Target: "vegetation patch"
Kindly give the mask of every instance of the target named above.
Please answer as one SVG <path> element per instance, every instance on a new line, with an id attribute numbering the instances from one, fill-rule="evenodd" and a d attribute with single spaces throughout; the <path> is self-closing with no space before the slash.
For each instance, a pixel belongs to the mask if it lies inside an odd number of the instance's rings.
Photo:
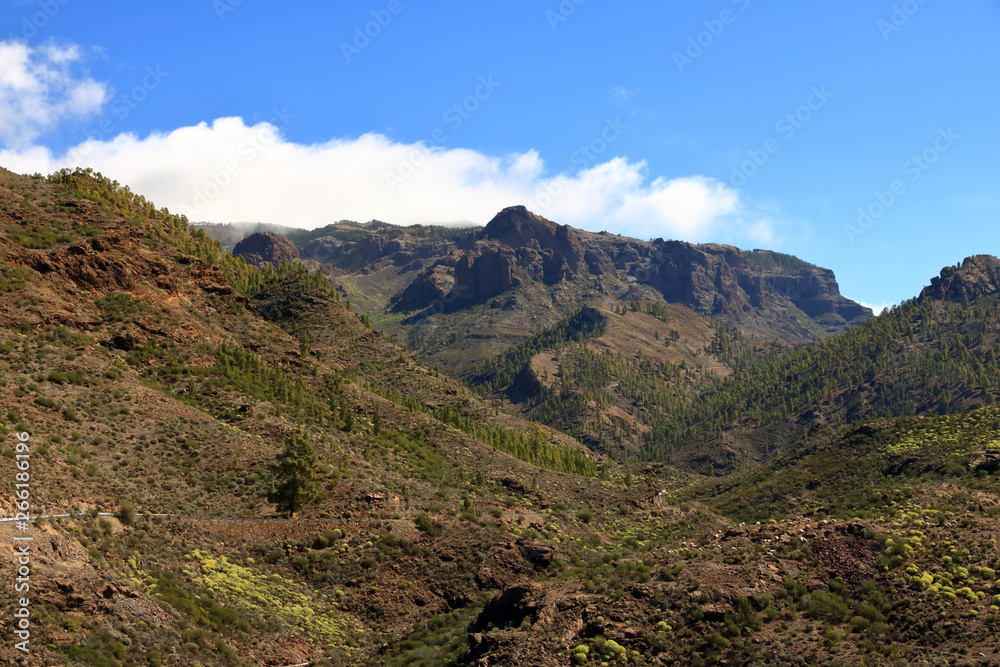
<path id="1" fill-rule="evenodd" d="M 215 557 L 196 549 L 189 557 L 198 565 L 187 573 L 202 586 L 212 591 L 235 606 L 271 619 L 277 619 L 311 641 L 316 641 L 328 647 L 349 650 L 358 646 L 357 638 L 365 632 L 362 626 L 351 616 L 337 610 L 333 604 L 318 600 L 304 592 L 303 586 L 277 575 L 264 575 L 250 568 L 230 562 L 225 556 Z"/>

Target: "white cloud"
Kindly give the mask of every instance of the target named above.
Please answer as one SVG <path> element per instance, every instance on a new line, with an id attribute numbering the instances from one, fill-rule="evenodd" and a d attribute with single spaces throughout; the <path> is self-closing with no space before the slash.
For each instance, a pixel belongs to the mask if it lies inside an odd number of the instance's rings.
<path id="1" fill-rule="evenodd" d="M 622 104 L 628 101 L 630 98 L 639 93 L 639 89 L 628 89 L 622 86 L 616 86 L 610 90 L 613 99 L 618 104 Z"/>
<path id="2" fill-rule="evenodd" d="M 241 118 L 223 118 L 141 138 L 128 133 L 103 141 L 87 141 L 58 156 L 37 145 L 0 151 L 0 164 L 13 171 L 49 173 L 65 166 L 89 166 L 131 187 L 156 203 L 197 221 L 263 221 L 312 228 L 342 219 L 368 220 L 374 218 L 393 223 L 483 224 L 505 206 L 521 204 L 555 221 L 597 231 L 602 229 L 642 237 L 666 237 L 697 241 L 716 240 L 723 230 L 751 240 L 771 237 L 767 220 L 743 224 L 744 211 L 737 191 L 719 181 L 701 176 L 649 179 L 645 163 L 617 157 L 574 173 L 546 175 L 544 162 L 535 150 L 496 157 L 468 149 L 430 148 L 420 143 L 402 144 L 376 133 L 307 146 L 286 140 L 277 125 L 265 122 L 248 127 Z"/>
<path id="3" fill-rule="evenodd" d="M 778 241 L 775 230 L 775 224 L 773 220 L 766 217 L 750 220 L 743 222 L 744 230 L 744 235 L 749 239 L 754 241 L 758 246 L 762 246 L 766 248 L 771 248 L 775 247 Z"/>
<path id="4" fill-rule="evenodd" d="M 862 301 L 856 302 L 871 309 L 874 313 L 877 316 L 893 305 L 893 304 L 886 302 L 881 303 L 883 304 L 877 305 L 872 304 Z"/>
<path id="5" fill-rule="evenodd" d="M 773 236 L 769 219 L 749 221 L 738 193 L 722 182 L 700 176 L 674 178 L 650 177 L 645 163 L 617 156 L 602 163 L 592 161 L 574 173 L 549 174 L 536 150 L 495 157 L 471 149 L 430 147 L 422 143 L 404 144 L 374 133 L 307 146 L 286 140 L 281 131 L 286 121 L 277 113 L 274 121 L 249 126 L 240 118 L 228 118 L 149 135 L 91 133 L 94 137 L 57 155 L 35 142 L 39 136 L 67 120 L 83 118 L 103 110 L 110 98 L 110 87 L 74 71 L 84 56 L 81 47 L 50 44 L 34 47 L 19 41 L 0 41 L 0 147 L 0 165 L 15 171 L 48 173 L 63 167 L 91 167 L 195 221 L 263 221 L 312 228 L 341 219 L 367 220 L 374 218 L 394 223 L 482 224 L 507 205 L 522 204 L 558 222 L 592 230 L 605 229 L 635 236 L 712 240 L 724 231 L 749 240 L 770 240 Z M 610 93 L 621 104 L 639 91 L 616 86 Z"/>
<path id="6" fill-rule="evenodd" d="M 24 42 L 9 40 L 0 42 L 0 143 L 17 148 L 29 146 L 37 137 L 67 119 L 85 117 L 99 111 L 109 97 L 109 87 L 90 78 L 77 76 L 71 69 L 82 57 L 79 48 L 74 45 L 63 47 L 51 44 L 33 48 Z"/>

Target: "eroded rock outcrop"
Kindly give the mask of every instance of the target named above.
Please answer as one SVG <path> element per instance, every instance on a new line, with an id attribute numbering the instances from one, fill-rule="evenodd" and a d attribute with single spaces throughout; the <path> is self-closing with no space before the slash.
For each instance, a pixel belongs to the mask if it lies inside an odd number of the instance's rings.
<path id="1" fill-rule="evenodd" d="M 515 274 L 517 260 L 511 249 L 498 245 L 488 245 L 464 254 L 455 267 L 455 279 L 453 293 L 457 300 L 465 301 L 485 299 L 501 293 L 519 284 Z"/>
<path id="2" fill-rule="evenodd" d="M 1000 290 L 1000 259 L 990 255 L 976 255 L 965 259 L 960 267 L 950 266 L 943 269 L 939 277 L 932 278 L 930 286 L 923 288 L 919 299 L 932 299 L 960 303 L 970 302 L 984 296 L 995 294 Z"/>
<path id="3" fill-rule="evenodd" d="M 765 251 L 747 252 L 731 246 L 719 244 L 692 244 L 676 241 L 658 244 L 657 253 L 647 266 L 637 265 L 634 272 L 639 282 L 647 283 L 661 291 L 668 302 L 681 303 L 703 314 L 713 316 L 725 315 L 739 320 L 741 314 L 757 311 L 780 312 L 794 306 L 832 334 L 860 323 L 874 315 L 870 309 L 842 296 L 832 271 L 786 257 L 784 266 L 774 259 L 778 254 Z"/>
<path id="4" fill-rule="evenodd" d="M 433 304 L 443 300 L 452 290 L 455 285 L 454 268 L 444 265 L 438 264 L 420 273 L 416 279 L 400 292 L 392 297 L 393 309 L 397 311 L 409 311 L 427 308 Z"/>
<path id="5" fill-rule="evenodd" d="M 288 239 L 282 235 L 271 232 L 259 232 L 250 235 L 237 243 L 233 251 L 234 255 L 243 257 L 249 263 L 259 268 L 269 264 L 277 266 L 284 262 L 292 261 L 299 258 L 300 254 L 296 246 Z"/>

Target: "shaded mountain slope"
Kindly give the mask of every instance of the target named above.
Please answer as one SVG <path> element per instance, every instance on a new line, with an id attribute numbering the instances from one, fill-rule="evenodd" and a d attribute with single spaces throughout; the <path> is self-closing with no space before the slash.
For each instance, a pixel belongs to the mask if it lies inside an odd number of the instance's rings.
<path id="1" fill-rule="evenodd" d="M 989 407 L 958 415 L 884 418 L 845 427 L 818 427 L 778 457 L 761 468 L 704 483 L 687 490 L 684 495 L 708 501 L 725 514 L 747 521 L 820 514 L 846 519 L 878 513 L 894 513 L 909 505 L 937 508 L 947 520 L 971 507 L 994 506 L 999 491 L 995 474 L 1000 466 L 1000 409 Z M 952 498 L 941 490 L 949 486 L 973 489 L 971 495 Z"/>
<path id="2" fill-rule="evenodd" d="M 703 471 L 730 467 L 743 457 L 756 459 L 798 437 L 811 423 L 850 422 L 879 417 L 963 412 L 994 403 L 1000 392 L 1000 316 L 1000 297 L 996 283 L 983 268 L 997 265 L 997 259 L 983 256 L 967 259 L 962 267 L 949 267 L 921 295 L 844 334 L 773 356 L 677 412 L 676 419 L 648 437 L 652 456 L 664 456 L 679 446 L 676 457 Z M 783 432 L 755 438 L 753 432 L 782 425 Z M 947 295 L 966 295 L 961 303 Z"/>
<path id="3" fill-rule="evenodd" d="M 296 247 L 285 237 L 271 232 L 257 232 L 243 239 L 233 248 L 233 255 L 244 258 L 247 262 L 261 269 L 265 263 L 275 266 L 279 266 L 283 263 L 293 261 L 299 258 L 299 253 Z"/>
<path id="4" fill-rule="evenodd" d="M 712 387 L 746 364 L 751 347 L 735 339 L 717 324 L 683 306 L 658 302 L 633 301 L 610 310 L 590 306 L 525 340 L 503 354 L 470 367 L 462 379 L 481 393 L 508 401 L 520 413 L 569 433 L 595 450 L 609 453 L 620 459 L 639 456 L 647 435 L 707 387 Z"/>

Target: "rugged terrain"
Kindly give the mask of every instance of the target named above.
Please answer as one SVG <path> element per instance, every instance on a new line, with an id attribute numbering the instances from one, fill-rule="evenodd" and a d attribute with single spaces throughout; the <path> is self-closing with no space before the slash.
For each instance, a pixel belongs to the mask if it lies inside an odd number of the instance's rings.
<path id="1" fill-rule="evenodd" d="M 758 338 L 695 303 L 665 303 L 649 283 L 592 271 L 643 298 L 575 303 L 464 371 L 479 382 L 475 393 L 369 325 L 389 321 L 389 312 L 361 310 L 364 299 L 391 301 L 436 261 L 431 254 L 380 295 L 348 290 L 355 313 L 314 264 L 261 254 L 260 269 L 228 254 L 202 231 L 94 173 L 76 172 L 31 179 L 0 170 L 0 393 L 4 400 L 2 458 L 13 490 L 17 433 L 29 433 L 32 510 L 74 517 L 35 520 L 28 532 L 0 522 L 0 541 L 31 535 L 31 664 L 64 665 L 653 665 L 988 665 L 1000 662 L 1000 581 L 996 390 L 997 260 L 982 256 L 946 270 L 922 297 L 836 336 L 797 305 L 799 324 L 763 309 L 755 322 L 783 322 L 814 344 Z M 536 411 L 562 397 L 613 389 L 601 404 L 640 436 L 615 441 L 611 427 L 576 438 L 519 417 L 520 405 Z M 401 231 L 431 246 L 470 243 L 448 274 L 458 284 L 493 290 L 475 275 L 479 257 L 500 267 L 520 228 L 500 225 L 482 239 L 432 228 Z M 288 519 L 268 498 L 280 475 L 279 454 L 291 437 L 305 435 L 315 448 L 317 496 Z M 550 297 L 582 284 L 565 276 L 588 265 L 556 262 L 540 243 L 513 264 L 511 278 Z M 743 252 L 747 275 L 784 276 L 792 259 Z M 341 287 L 364 280 L 361 247 L 341 243 L 343 258 Z M 637 441 L 649 460 L 622 465 L 599 452 L 622 453 Z M 370 229 L 343 224 L 337 232 L 377 246 Z M 2 581 L 13 583 L 17 559 L 5 548 Z M 0 599 L 12 619 L 18 595 L 6 584 Z M 13 663 L 19 654 L 10 638 L 0 644 L 0 659 Z M 670 441 L 672 422 L 686 424 L 693 437 Z M 548 226 L 550 250 L 572 233 Z M 723 477 L 697 474 L 704 462 L 716 460 Z M 732 304 L 754 294 L 736 282 Z M 12 517 L 15 505 L 5 493 L 0 510 Z M 717 452 L 742 452 L 737 466 Z M 486 312 L 494 297 L 467 312 Z"/>
<path id="2" fill-rule="evenodd" d="M 414 348 L 426 363 L 459 372 L 466 366 L 508 349 L 512 344 L 578 310 L 582 302 L 603 306 L 635 300 L 651 300 L 684 305 L 705 316 L 711 316 L 750 337 L 796 343 L 815 340 L 847 329 L 873 316 L 870 310 L 841 296 L 832 272 L 787 255 L 766 251 L 746 251 L 720 244 L 695 245 L 678 241 L 643 241 L 612 234 L 587 232 L 549 221 L 518 205 L 500 211 L 485 227 L 466 230 L 419 226 L 402 228 L 375 222 L 363 224 L 343 222 L 310 232 L 285 230 L 303 256 L 348 272 L 338 280 L 343 294 L 382 328 Z M 233 227 L 207 226 L 208 233 L 233 244 Z"/>
<path id="3" fill-rule="evenodd" d="M 415 350 L 422 362 L 452 374 L 495 399 L 506 400 L 521 414 L 567 432 L 597 451 L 624 457 L 639 457 L 663 422 L 682 404 L 749 358 L 769 350 L 822 339 L 869 320 L 870 310 L 841 296 L 832 272 L 787 255 L 763 250 L 747 251 L 719 244 L 695 245 L 677 241 L 642 241 L 606 233 L 591 233 L 557 224 L 516 205 L 500 212 L 482 228 L 463 230 L 421 226 L 402 228 L 375 222 L 364 224 L 341 222 L 312 232 L 284 229 L 303 257 L 330 276 L 343 297 L 375 326 Z M 292 245 L 287 239 L 259 230 L 233 246 L 234 253 L 257 263 L 260 257 L 245 244 Z M 595 316 L 585 327 L 601 334 L 584 343 L 579 331 L 567 336 L 564 323 Z M 234 227 L 204 227 L 220 239 L 234 244 Z"/>

